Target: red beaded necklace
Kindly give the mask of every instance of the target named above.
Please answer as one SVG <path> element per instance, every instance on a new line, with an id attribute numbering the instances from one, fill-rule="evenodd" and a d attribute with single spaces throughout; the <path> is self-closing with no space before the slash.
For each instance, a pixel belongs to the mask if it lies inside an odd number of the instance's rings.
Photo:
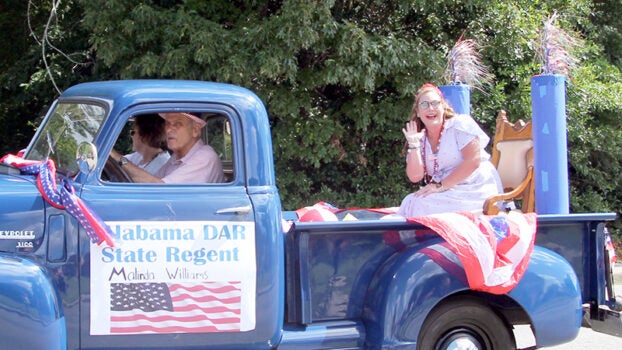
<path id="1" fill-rule="evenodd" d="M 433 161 L 433 168 L 431 176 L 428 172 L 427 165 L 426 150 L 426 146 L 425 139 L 423 145 L 422 150 L 424 173 L 424 182 L 429 183 L 432 181 L 437 182 L 441 180 L 437 178 L 439 170 L 438 155 L 439 149 L 440 151 L 441 139 L 443 134 L 444 128 L 444 119 L 439 133 L 438 143 L 437 141 L 436 153 L 432 148 L 432 146 L 430 143 L 430 148 L 432 149 Z M 424 138 L 427 138 L 427 128 L 425 133 Z"/>

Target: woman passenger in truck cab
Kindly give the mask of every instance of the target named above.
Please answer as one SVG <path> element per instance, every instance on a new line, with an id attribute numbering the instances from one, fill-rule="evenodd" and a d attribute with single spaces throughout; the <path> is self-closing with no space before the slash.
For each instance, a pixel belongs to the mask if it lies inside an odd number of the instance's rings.
<path id="1" fill-rule="evenodd" d="M 490 139 L 470 115 L 457 115 L 444 98 L 439 88 L 432 84 L 426 83 L 420 87 L 416 94 L 410 120 L 402 131 L 406 139 L 403 153 L 406 158 L 406 173 L 411 182 L 416 183 L 423 180 L 423 185 L 416 191 L 406 196 L 400 206 L 398 214 L 407 217 L 428 215 L 436 213 L 481 210 L 484 202 L 488 197 L 502 192 L 501 180 L 485 149 Z"/>
<path id="2" fill-rule="evenodd" d="M 164 127 L 165 121 L 157 115 L 139 115 L 134 118 L 133 127 L 130 133 L 132 140 L 132 148 L 134 152 L 125 156 L 129 161 L 153 175 L 167 162 L 170 157 L 169 153 L 165 150 L 166 146 L 166 136 Z"/>

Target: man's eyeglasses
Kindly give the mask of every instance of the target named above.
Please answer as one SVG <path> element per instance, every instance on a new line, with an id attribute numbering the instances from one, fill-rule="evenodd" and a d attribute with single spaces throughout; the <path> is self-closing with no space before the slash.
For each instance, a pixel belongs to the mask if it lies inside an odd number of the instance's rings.
<path id="1" fill-rule="evenodd" d="M 419 103 L 419 107 L 425 109 L 433 108 L 437 108 L 440 104 L 441 102 L 440 100 L 437 100 L 433 101 L 424 101 Z"/>

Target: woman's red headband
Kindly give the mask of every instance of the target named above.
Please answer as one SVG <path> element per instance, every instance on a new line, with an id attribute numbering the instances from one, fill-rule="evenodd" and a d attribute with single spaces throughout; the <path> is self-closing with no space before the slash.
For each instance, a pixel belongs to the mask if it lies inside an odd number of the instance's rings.
<path id="1" fill-rule="evenodd" d="M 441 98 L 444 98 L 442 91 L 435 85 L 431 83 L 427 82 L 429 83 L 424 83 L 417 91 L 416 97 L 417 96 L 418 96 L 423 89 L 425 89 L 429 88 L 434 90 L 438 93 Z"/>

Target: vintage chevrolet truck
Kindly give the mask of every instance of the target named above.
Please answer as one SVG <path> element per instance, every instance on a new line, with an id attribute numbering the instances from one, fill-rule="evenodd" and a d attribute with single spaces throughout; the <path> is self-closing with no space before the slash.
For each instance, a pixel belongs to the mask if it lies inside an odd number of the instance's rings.
<path id="1" fill-rule="evenodd" d="M 527 266 L 518 284 L 502 295 L 469 289 L 461 261 L 443 238 L 420 223 L 396 219 L 380 220 L 374 211 L 356 211 L 357 220 L 322 222 L 300 222 L 293 211 L 283 211 L 275 178 L 269 121 L 263 102 L 248 89 L 219 83 L 190 81 L 138 80 L 83 83 L 68 89 L 54 102 L 30 143 L 17 157 L 26 167 L 5 161 L 0 168 L 0 339 L 5 349 L 447 349 L 461 348 L 497 350 L 516 348 L 514 326 L 529 325 L 536 343 L 530 348 L 551 346 L 574 340 L 583 321 L 615 335 L 620 318 L 613 308 L 615 299 L 604 247 L 606 225 L 616 214 L 600 213 L 537 216 L 537 238 Z M 131 120 L 138 115 L 180 111 L 196 113 L 207 121 L 200 137 L 220 154 L 226 179 L 223 183 L 192 184 L 149 184 L 132 182 L 122 168 L 108 156 L 112 149 L 129 152 Z M 106 240 L 92 232 L 99 221 L 103 227 Z"/>

